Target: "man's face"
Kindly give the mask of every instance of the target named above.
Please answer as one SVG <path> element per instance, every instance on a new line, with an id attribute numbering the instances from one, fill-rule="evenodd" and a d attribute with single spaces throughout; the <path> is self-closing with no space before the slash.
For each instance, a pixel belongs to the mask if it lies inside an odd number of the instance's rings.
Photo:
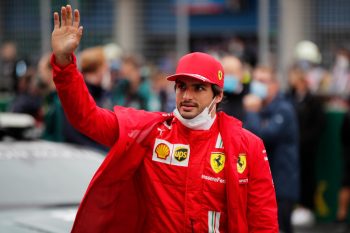
<path id="1" fill-rule="evenodd" d="M 270 72 L 264 70 L 258 69 L 254 71 L 253 76 L 254 80 L 258 81 L 267 85 L 271 83 L 272 82 L 272 78 Z"/>
<path id="2" fill-rule="evenodd" d="M 237 58 L 233 56 L 227 56 L 222 59 L 222 64 L 224 69 L 225 75 L 225 76 L 230 75 L 232 75 L 235 76 L 240 82 L 243 76 L 244 68 L 240 60 Z"/>
<path id="3" fill-rule="evenodd" d="M 267 101 L 271 100 L 275 96 L 278 91 L 278 87 L 277 83 L 273 78 L 271 72 L 266 70 L 260 69 L 258 69 L 253 72 L 253 80 L 257 81 L 265 85 L 266 85 L 268 94 L 267 95 Z"/>
<path id="4" fill-rule="evenodd" d="M 176 99 L 176 105 L 182 117 L 186 119 L 191 119 L 195 117 L 204 110 L 205 107 L 208 107 L 213 100 L 214 96 L 210 83 L 206 83 L 195 79 L 185 78 L 178 78 L 175 83 Z M 215 106 L 215 103 L 212 104 Z"/>

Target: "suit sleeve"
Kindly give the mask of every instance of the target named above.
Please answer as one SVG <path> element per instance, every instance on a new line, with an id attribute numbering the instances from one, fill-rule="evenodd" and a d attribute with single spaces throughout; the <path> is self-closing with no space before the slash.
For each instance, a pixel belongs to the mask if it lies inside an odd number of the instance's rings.
<path id="1" fill-rule="evenodd" d="M 275 192 L 267 155 L 262 140 L 254 136 L 253 135 L 251 142 L 249 152 L 250 150 L 250 166 L 249 177 L 247 215 L 249 231 L 251 233 L 259 232 L 260 233 L 264 232 L 275 233 L 279 232 L 278 231 L 277 208 Z"/>
<path id="2" fill-rule="evenodd" d="M 55 64 L 55 57 L 53 54 L 50 61 L 53 68 L 53 79 L 61 102 L 65 113 L 70 123 L 79 131 L 94 140 L 110 148 L 114 144 L 118 137 L 118 129 L 119 131 L 118 121 L 115 113 L 109 110 L 98 107 L 92 97 L 89 93 L 84 81 L 82 75 L 77 69 L 75 56 L 73 54 L 73 62 L 66 67 L 62 68 Z"/>

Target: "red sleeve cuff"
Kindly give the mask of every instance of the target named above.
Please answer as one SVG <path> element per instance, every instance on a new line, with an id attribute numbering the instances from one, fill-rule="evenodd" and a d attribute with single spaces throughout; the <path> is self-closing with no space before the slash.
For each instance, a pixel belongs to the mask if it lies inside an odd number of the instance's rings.
<path id="1" fill-rule="evenodd" d="M 76 61 L 76 57 L 73 53 L 71 56 L 72 56 L 72 62 L 66 66 L 62 67 L 57 64 L 56 63 L 55 58 L 56 58 L 54 54 L 52 54 L 51 57 L 50 63 L 52 67 L 53 79 L 57 89 L 58 86 L 64 86 L 68 85 L 74 81 L 78 80 L 83 79 L 83 78 L 77 67 Z"/>
<path id="2" fill-rule="evenodd" d="M 68 67 L 72 66 L 72 65 L 76 67 L 76 56 L 73 54 L 71 54 L 72 58 L 72 62 L 69 64 L 63 67 L 62 67 L 57 64 L 56 63 L 56 58 L 54 54 L 55 53 L 52 53 L 50 61 L 52 67 L 55 72 L 59 72 L 64 71 Z"/>

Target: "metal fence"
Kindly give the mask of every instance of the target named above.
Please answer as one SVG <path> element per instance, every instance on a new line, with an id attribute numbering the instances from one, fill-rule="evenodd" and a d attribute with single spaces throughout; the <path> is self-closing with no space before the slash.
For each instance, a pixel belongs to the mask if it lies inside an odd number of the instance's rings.
<path id="1" fill-rule="evenodd" d="M 0 5 L 0 43 L 7 41 L 12 41 L 16 42 L 20 56 L 26 56 L 34 59 L 39 57 L 43 51 L 50 49 L 50 36 L 52 29 L 52 12 L 60 10 L 60 6 L 68 3 L 67 1 L 59 0 L 1 0 Z M 129 17 L 134 21 L 131 30 L 135 31 L 133 38 L 123 39 L 132 41 L 134 48 L 148 59 L 155 61 L 166 54 L 172 52 L 176 52 L 176 17 L 175 0 L 135 0 L 129 2 L 133 2 L 134 9 Z M 303 20 L 303 30 L 305 38 L 310 39 L 318 44 L 323 55 L 323 63 L 330 66 L 335 48 L 340 46 L 349 47 L 350 25 L 350 1 L 344 0 L 304 0 L 303 5 L 303 10 L 308 12 Z M 82 15 L 82 23 L 84 27 L 84 36 L 81 43 L 80 49 L 92 46 L 118 41 L 128 29 L 128 22 L 123 22 L 119 15 L 124 12 L 121 2 L 128 2 L 124 0 L 115 1 L 111 0 L 73 0 L 68 2 L 75 7 L 79 7 Z M 228 35 L 247 35 L 247 30 L 243 24 L 240 30 L 239 25 L 230 31 L 229 25 L 236 22 L 228 23 L 226 18 L 221 16 L 207 16 L 205 14 L 199 17 L 191 14 L 189 21 L 189 37 L 192 49 L 198 47 L 196 43 L 200 43 L 205 40 L 213 41 L 213 37 L 219 43 L 226 39 Z M 270 0 L 269 8 L 270 20 L 270 48 L 274 53 L 277 49 L 277 39 L 279 35 L 278 24 L 281 0 Z M 214 28 L 222 25 L 223 33 L 212 32 L 213 28 L 206 31 L 204 26 L 210 26 L 209 22 L 218 22 Z M 254 0 L 246 1 L 251 5 L 257 5 L 262 1 Z M 238 16 L 248 13 L 243 11 L 230 12 Z M 200 30 L 194 29 L 194 21 L 197 25 L 203 22 Z M 124 26 L 124 31 L 118 31 L 118 25 Z M 295 19 L 300 18 L 299 14 L 295 15 Z M 190 32 L 199 32 L 196 36 Z M 220 17 L 222 17 L 222 24 L 220 22 Z M 255 37 L 258 35 L 256 29 Z M 254 34 L 249 37 L 254 38 Z"/>
<path id="2" fill-rule="evenodd" d="M 335 52 L 337 48 L 341 47 L 345 47 L 350 49 L 350 14 L 348 13 L 350 9 L 350 1 L 344 0 L 312 0 L 309 5 L 309 12 L 311 12 L 311 22 L 310 31 L 311 37 L 321 49 L 323 57 L 323 63 L 328 66 L 333 62 Z"/>

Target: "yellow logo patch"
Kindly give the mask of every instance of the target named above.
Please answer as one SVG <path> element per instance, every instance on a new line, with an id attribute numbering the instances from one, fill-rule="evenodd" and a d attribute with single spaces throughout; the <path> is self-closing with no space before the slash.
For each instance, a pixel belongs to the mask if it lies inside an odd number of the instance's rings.
<path id="1" fill-rule="evenodd" d="M 221 152 L 212 152 L 211 155 L 210 162 L 211 166 L 215 173 L 218 173 L 223 170 L 225 163 L 225 154 Z"/>
<path id="2" fill-rule="evenodd" d="M 223 74 L 221 70 L 219 70 L 218 73 L 218 79 L 221 80 L 223 78 Z"/>
<path id="3" fill-rule="evenodd" d="M 188 148 L 184 147 L 177 147 L 175 150 L 174 155 L 175 159 L 179 161 L 180 162 L 184 160 L 188 157 Z"/>
<path id="4" fill-rule="evenodd" d="M 247 163 L 246 160 L 246 154 L 239 154 L 237 164 L 237 169 L 238 173 L 242 174 L 245 171 Z"/>
<path id="5" fill-rule="evenodd" d="M 166 159 L 169 155 L 170 154 L 170 150 L 168 146 L 164 143 L 160 143 L 160 145 L 159 143 L 155 149 L 155 152 L 158 158 L 162 159 Z"/>

